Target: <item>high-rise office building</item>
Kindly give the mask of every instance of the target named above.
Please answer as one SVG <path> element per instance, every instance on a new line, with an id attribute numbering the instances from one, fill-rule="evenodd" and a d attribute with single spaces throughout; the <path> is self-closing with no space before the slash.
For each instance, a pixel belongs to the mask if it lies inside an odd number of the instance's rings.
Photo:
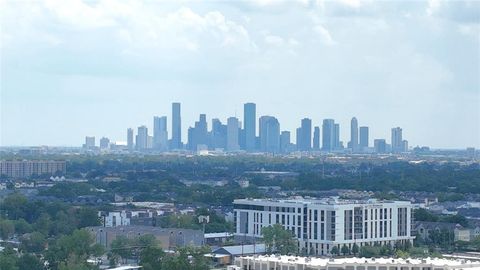
<path id="1" fill-rule="evenodd" d="M 199 121 L 195 123 L 197 124 L 195 126 L 196 132 L 196 136 L 197 136 L 196 140 L 197 144 L 206 145 L 208 144 L 208 125 L 206 119 L 206 114 L 200 114 Z"/>
<path id="2" fill-rule="evenodd" d="M 246 150 L 250 152 L 255 151 L 256 127 L 256 104 L 254 103 L 247 103 L 245 104 L 244 105 L 244 122 L 245 144 L 245 150 Z"/>
<path id="3" fill-rule="evenodd" d="M 312 128 L 312 124 L 311 119 L 305 118 L 301 120 L 301 126 L 297 131 L 297 149 L 300 151 L 310 151 L 311 149 L 311 145 L 312 137 L 311 139 Z"/>
<path id="4" fill-rule="evenodd" d="M 386 153 L 387 146 L 386 144 L 386 140 L 384 139 L 375 139 L 374 142 L 374 152 L 377 153 Z"/>
<path id="5" fill-rule="evenodd" d="M 171 145 L 171 149 L 178 149 L 182 148 L 181 129 L 181 104 L 179 103 L 172 103 L 172 134 Z"/>
<path id="6" fill-rule="evenodd" d="M 301 127 L 300 127 L 296 129 L 296 148 L 299 152 L 300 151 L 301 139 L 302 136 L 301 131 L 302 133 Z"/>
<path id="7" fill-rule="evenodd" d="M 358 137 L 359 133 L 358 128 L 358 122 L 356 118 L 354 116 L 351 120 L 351 126 L 350 147 L 353 153 L 354 152 L 358 152 L 359 144 Z"/>
<path id="8" fill-rule="evenodd" d="M 402 152 L 407 152 L 408 150 L 408 142 L 407 140 L 403 140 L 402 143 Z"/>
<path id="9" fill-rule="evenodd" d="M 128 128 L 127 131 L 127 146 L 129 150 L 133 150 L 135 148 L 134 143 L 134 132 L 132 128 Z"/>
<path id="10" fill-rule="evenodd" d="M 280 126 L 279 121 L 275 118 L 271 119 L 267 122 L 267 131 L 266 129 L 267 137 L 267 152 L 274 153 L 278 153 L 280 150 Z"/>
<path id="11" fill-rule="evenodd" d="M 391 142 L 392 152 L 394 153 L 398 153 L 403 152 L 403 145 L 402 140 L 403 142 L 402 135 L 402 130 L 400 127 L 396 127 L 391 129 Z"/>
<path id="12" fill-rule="evenodd" d="M 147 149 L 148 145 L 148 131 L 147 127 L 143 125 L 143 126 L 138 127 L 136 139 L 136 149 L 139 150 L 143 150 Z"/>
<path id="13" fill-rule="evenodd" d="M 212 119 L 212 129 L 210 133 L 210 148 L 213 149 L 226 149 L 227 145 L 227 126 L 223 124 L 222 124 L 220 120 L 215 118 L 216 119 Z"/>
<path id="14" fill-rule="evenodd" d="M 93 136 L 86 136 L 85 139 L 85 144 L 82 146 L 87 149 L 91 149 L 95 148 L 95 137 Z"/>
<path id="15" fill-rule="evenodd" d="M 108 138 L 104 137 L 103 136 L 100 140 L 100 147 L 101 149 L 105 149 L 109 148 L 110 142 L 110 140 Z"/>
<path id="16" fill-rule="evenodd" d="M 156 116 L 154 118 L 153 143 L 153 148 L 160 151 L 164 151 L 168 150 L 168 140 L 167 121 L 167 117 L 165 116 L 160 117 Z"/>
<path id="17" fill-rule="evenodd" d="M 239 149 L 239 123 L 238 118 L 234 117 L 231 117 L 227 119 L 227 150 L 230 151 L 238 151 Z"/>
<path id="18" fill-rule="evenodd" d="M 341 146 L 340 137 L 340 127 L 338 123 L 335 123 L 334 126 L 334 150 L 336 150 L 340 149 L 342 145 Z"/>
<path id="19" fill-rule="evenodd" d="M 148 135 L 147 138 L 147 143 L 146 148 L 148 149 L 152 149 L 153 147 L 153 136 Z"/>
<path id="20" fill-rule="evenodd" d="M 197 148 L 199 145 L 206 146 L 208 145 L 208 133 L 207 128 L 206 115 L 204 114 L 200 114 L 199 121 L 196 121 L 194 127 L 190 127 L 188 131 L 188 149 L 192 151 L 197 151 Z"/>
<path id="21" fill-rule="evenodd" d="M 260 126 L 260 139 L 261 151 L 266 152 L 274 153 L 278 153 L 280 149 L 280 125 L 278 121 L 275 117 L 269 116 L 263 116 L 259 118 Z"/>
<path id="22" fill-rule="evenodd" d="M 266 144 L 267 140 L 266 131 L 266 125 L 269 119 L 274 118 L 271 116 L 261 116 L 259 119 L 259 133 L 260 147 L 260 151 L 262 152 L 266 152 Z"/>
<path id="23" fill-rule="evenodd" d="M 282 131 L 280 137 L 280 152 L 285 153 L 289 152 L 290 148 L 290 142 L 291 144 L 290 136 L 290 132 L 288 131 Z"/>
<path id="24" fill-rule="evenodd" d="M 325 151 L 329 152 L 335 149 L 335 124 L 333 119 L 325 119 L 323 120 L 322 129 L 322 150 Z"/>
<path id="25" fill-rule="evenodd" d="M 363 151 L 367 148 L 369 147 L 369 128 L 365 126 L 363 126 L 359 128 L 360 137 L 359 144 L 360 150 Z"/>
<path id="26" fill-rule="evenodd" d="M 314 126 L 313 143 L 313 150 L 317 150 L 316 151 L 320 150 L 320 129 L 317 125 L 315 128 Z"/>
<path id="27" fill-rule="evenodd" d="M 246 129 L 242 128 L 242 123 L 243 122 L 239 121 L 239 145 L 240 149 L 244 150 L 246 149 L 246 145 L 245 130 Z"/>

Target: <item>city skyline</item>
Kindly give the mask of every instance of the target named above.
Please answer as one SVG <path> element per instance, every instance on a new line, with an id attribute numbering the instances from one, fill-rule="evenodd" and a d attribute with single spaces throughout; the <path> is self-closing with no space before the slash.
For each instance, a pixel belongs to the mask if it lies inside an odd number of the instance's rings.
<path id="1" fill-rule="evenodd" d="M 240 114 L 236 111 L 235 116 L 229 116 L 222 118 L 201 113 L 196 116 L 201 118 L 191 123 L 180 123 L 180 129 L 172 118 L 184 119 L 181 109 L 183 106 L 182 102 L 172 102 L 170 114 L 159 114 L 151 116 L 151 120 L 127 127 L 119 137 L 112 137 L 108 134 L 83 134 L 82 140 L 88 148 L 100 146 L 102 139 L 107 139 L 109 143 L 124 145 L 130 150 L 138 150 L 151 149 L 163 151 L 172 150 L 188 150 L 195 151 L 188 143 L 192 140 L 189 135 L 199 124 L 205 137 L 201 143 L 194 144 L 206 144 L 207 138 L 214 130 L 216 122 L 226 127 L 226 135 L 229 131 L 227 121 L 236 119 L 240 131 L 245 132 L 245 119 L 254 117 L 254 139 L 260 139 L 260 127 L 263 116 L 277 120 L 279 127 L 279 150 L 274 152 L 280 152 L 282 132 L 288 132 L 290 143 L 296 146 L 295 150 L 302 151 L 320 150 L 329 152 L 339 148 L 350 149 L 354 152 L 361 152 L 359 147 L 370 147 L 375 150 L 374 142 L 379 140 L 385 142 L 393 153 L 400 153 L 404 142 L 408 143 L 406 148 L 418 146 L 432 147 L 427 144 L 417 144 L 402 140 L 403 129 L 393 124 L 388 130 L 384 137 L 372 137 L 371 129 L 375 130 L 375 125 L 366 125 L 364 121 L 359 122 L 356 116 L 352 116 L 346 123 L 339 123 L 336 119 L 324 118 L 317 122 L 307 116 L 297 120 L 297 127 L 291 129 L 283 128 L 281 120 L 273 114 L 260 115 L 256 114 L 258 105 L 253 102 L 247 102 L 243 104 L 243 110 Z M 258 148 L 247 148 L 246 134 L 237 134 L 239 144 L 237 150 L 244 150 L 248 152 L 272 152 L 266 150 L 260 140 Z M 14 146 L 65 146 L 78 147 L 78 142 L 71 145 L 11 145 Z M 235 150 L 228 147 L 228 138 L 225 138 L 225 151 Z M 130 145 L 130 132 L 133 132 L 133 146 Z M 356 142 L 356 147 L 352 147 L 351 142 L 352 137 Z M 461 148 L 439 148 L 431 147 L 435 149 L 463 149 Z M 374 134 L 384 134 L 386 131 L 378 131 Z M 137 140 L 141 140 L 141 146 L 136 145 Z M 302 133 L 303 128 L 307 128 L 307 133 Z M 319 148 L 314 147 L 317 139 Z M 324 142 L 324 136 L 328 140 L 332 142 Z M 180 135 L 180 141 L 175 141 Z M 353 137 L 356 129 L 356 138 Z M 174 127 L 178 130 L 175 134 Z M 142 136 L 137 137 L 140 132 Z M 250 111 L 245 113 L 245 109 Z M 298 138 L 300 134 L 303 138 Z M 323 148 L 326 143 L 327 148 Z M 115 130 L 114 134 L 119 133 Z M 155 136 L 157 133 L 162 135 Z M 396 145 L 391 144 L 395 141 Z M 328 147 L 329 143 L 333 145 Z M 319 132 L 316 136 L 315 132 Z M 467 146 L 467 148 L 475 146 Z"/>
<path id="2" fill-rule="evenodd" d="M 257 105 L 257 115 L 274 115 L 281 123 L 282 130 L 291 130 L 291 140 L 295 140 L 299 118 L 312 118 L 312 127 L 321 125 L 323 119 L 334 119 L 345 128 L 353 116 L 361 120 L 360 125 L 375 126 L 370 132 L 370 138 L 390 138 L 390 128 L 400 125 L 413 145 L 429 145 L 434 148 L 480 148 L 480 69 L 478 1 L 278 1 L 178 2 L 106 1 L 101 0 L 92 2 L 75 1 L 70 5 L 54 1 L 4 1 L 0 2 L 1 34 L 1 121 L 0 146 L 28 146 L 35 145 L 68 146 L 77 145 L 86 134 L 116 138 L 124 138 L 124 126 L 136 127 L 141 123 L 151 125 L 151 115 L 170 115 L 172 101 L 182 101 L 181 130 L 185 142 L 188 128 L 201 113 L 224 120 L 236 114 L 241 121 L 242 104 L 253 100 Z M 346 141 L 347 129 L 340 136 Z"/>
<path id="3" fill-rule="evenodd" d="M 134 128 L 127 127 L 126 142 L 121 140 L 113 141 L 110 146 L 110 139 L 106 137 L 100 138 L 100 149 L 149 151 L 160 152 L 182 150 L 186 150 L 194 152 L 206 150 L 222 150 L 228 152 L 237 152 L 241 150 L 246 152 L 287 153 L 296 151 L 307 152 L 315 151 L 332 152 L 369 153 L 403 153 L 409 151 L 409 142 L 402 136 L 403 130 L 399 127 L 391 128 L 390 145 L 386 139 L 369 137 L 370 127 L 364 126 L 358 127 L 358 121 L 356 117 L 351 117 L 349 138 L 342 140 L 342 130 L 339 123 L 332 119 L 323 119 L 322 126 L 314 126 L 312 131 L 312 118 L 301 118 L 300 125 L 295 131 L 296 137 L 292 142 L 291 131 L 282 129 L 280 121 L 276 117 L 268 115 L 256 116 L 256 104 L 252 102 L 245 103 L 243 114 L 244 123 L 236 116 L 229 117 L 222 123 L 222 119 L 212 117 L 209 126 L 206 114 L 201 113 L 198 120 L 187 128 L 187 141 L 182 140 L 182 131 L 177 127 L 182 118 L 180 102 L 173 102 L 171 117 L 176 120 L 172 121 L 172 130 L 176 130 L 169 138 L 168 123 L 168 116 L 153 116 L 153 132 L 149 133 L 146 125 L 137 126 L 137 135 L 134 135 Z M 95 136 L 86 136 L 83 148 L 92 150 L 97 148 L 95 141 Z M 373 142 L 372 147 L 369 141 Z"/>

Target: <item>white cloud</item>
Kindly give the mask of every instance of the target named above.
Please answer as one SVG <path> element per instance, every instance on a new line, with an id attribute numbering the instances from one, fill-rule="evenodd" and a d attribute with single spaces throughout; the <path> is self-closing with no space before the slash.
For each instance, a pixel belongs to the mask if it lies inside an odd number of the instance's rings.
<path id="1" fill-rule="evenodd" d="M 329 32 L 326 28 L 321 25 L 315 25 L 313 29 L 319 36 L 324 44 L 331 46 L 331 45 L 335 45 L 336 43 L 333 39 Z"/>
<path id="2" fill-rule="evenodd" d="M 267 35 L 265 38 L 265 42 L 268 44 L 278 46 L 280 46 L 284 44 L 284 39 L 278 36 L 272 35 Z"/>
<path id="3" fill-rule="evenodd" d="M 209 11 L 202 15 L 187 7 L 182 7 L 169 12 L 157 12 L 149 6 L 140 2 L 131 1 L 121 2 L 109 0 L 102 0 L 91 5 L 79 0 L 69 1 L 59 1 L 50 0 L 43 2 L 24 2 L 17 4 L 6 4 L 5 8 L 12 9 L 11 16 L 1 19 L 5 29 L 2 33 L 2 40 L 13 42 L 26 42 L 43 32 L 48 42 L 58 44 L 60 40 L 71 35 L 71 31 L 75 31 L 75 35 L 90 34 L 107 28 L 112 29 L 113 37 L 130 46 L 139 47 L 164 48 L 184 48 L 190 50 L 196 50 L 201 47 L 236 47 L 246 50 L 252 50 L 255 46 L 250 39 L 248 31 L 241 24 L 227 18 L 218 10 Z M 16 31 L 17 20 L 15 15 L 23 11 L 29 19 L 24 22 L 24 32 Z M 58 32 L 51 34 L 51 25 L 57 25 Z"/>
<path id="4" fill-rule="evenodd" d="M 339 2 L 349 7 L 354 8 L 359 8 L 362 4 L 360 0 L 339 0 Z"/>

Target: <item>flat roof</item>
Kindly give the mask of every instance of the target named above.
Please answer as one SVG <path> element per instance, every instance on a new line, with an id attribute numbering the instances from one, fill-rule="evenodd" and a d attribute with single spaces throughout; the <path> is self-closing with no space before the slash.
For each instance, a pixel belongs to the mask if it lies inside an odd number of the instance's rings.
<path id="1" fill-rule="evenodd" d="M 349 258 L 318 258 L 308 257 L 288 256 L 266 255 L 264 256 L 260 255 L 258 256 L 245 256 L 237 258 L 239 259 L 247 259 L 254 260 L 258 262 L 278 262 L 288 264 L 303 264 L 311 266 L 319 266 L 350 265 L 426 265 L 442 267 L 443 266 L 473 269 L 480 269 L 480 262 L 467 260 L 456 260 L 440 258 L 409 258 L 405 259 L 401 258 L 355 258 L 357 257 Z"/>
<path id="2" fill-rule="evenodd" d="M 230 237 L 234 235 L 232 233 L 224 232 L 221 232 L 217 233 L 205 233 L 204 236 L 205 239 L 212 238 L 213 238 Z"/>
<path id="3" fill-rule="evenodd" d="M 388 204 L 392 203 L 399 204 L 412 204 L 408 201 L 401 201 L 383 200 L 371 199 L 361 200 L 356 200 L 340 199 L 336 197 L 324 198 L 319 199 L 315 198 L 308 198 L 294 197 L 296 198 L 286 199 L 262 198 L 255 198 L 235 199 L 233 203 L 252 203 L 259 202 L 280 203 L 303 204 L 308 204 L 331 205 L 338 205 L 361 204 L 365 205 L 384 204 Z"/>
<path id="4" fill-rule="evenodd" d="M 119 267 L 111 268 L 106 269 L 108 270 L 134 270 L 142 268 L 142 266 L 120 266 Z"/>

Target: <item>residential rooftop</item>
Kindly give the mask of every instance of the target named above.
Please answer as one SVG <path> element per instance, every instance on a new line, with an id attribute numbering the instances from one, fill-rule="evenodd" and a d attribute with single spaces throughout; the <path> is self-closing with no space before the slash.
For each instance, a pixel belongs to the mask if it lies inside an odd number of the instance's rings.
<path id="1" fill-rule="evenodd" d="M 398 201 L 388 200 L 366 199 L 340 199 L 339 197 L 319 198 L 302 197 L 298 196 L 299 197 L 295 197 L 287 199 L 263 198 L 252 198 L 238 199 L 234 200 L 234 203 L 248 203 L 261 202 L 280 203 L 303 204 L 310 204 L 333 205 L 341 205 L 358 204 L 369 205 L 380 204 L 393 203 L 410 204 L 410 201 Z"/>
<path id="2" fill-rule="evenodd" d="M 249 261 L 254 261 L 257 263 L 276 263 L 282 265 L 302 265 L 312 267 L 356 266 L 396 266 L 425 267 L 445 269 L 457 269 L 480 270 L 480 261 L 466 260 L 456 260 L 440 258 L 369 258 L 322 258 L 306 257 L 290 256 L 268 255 L 257 255 L 253 256 L 248 256 L 238 257 L 235 261 L 236 266 L 240 266 L 241 262 L 246 263 Z"/>

